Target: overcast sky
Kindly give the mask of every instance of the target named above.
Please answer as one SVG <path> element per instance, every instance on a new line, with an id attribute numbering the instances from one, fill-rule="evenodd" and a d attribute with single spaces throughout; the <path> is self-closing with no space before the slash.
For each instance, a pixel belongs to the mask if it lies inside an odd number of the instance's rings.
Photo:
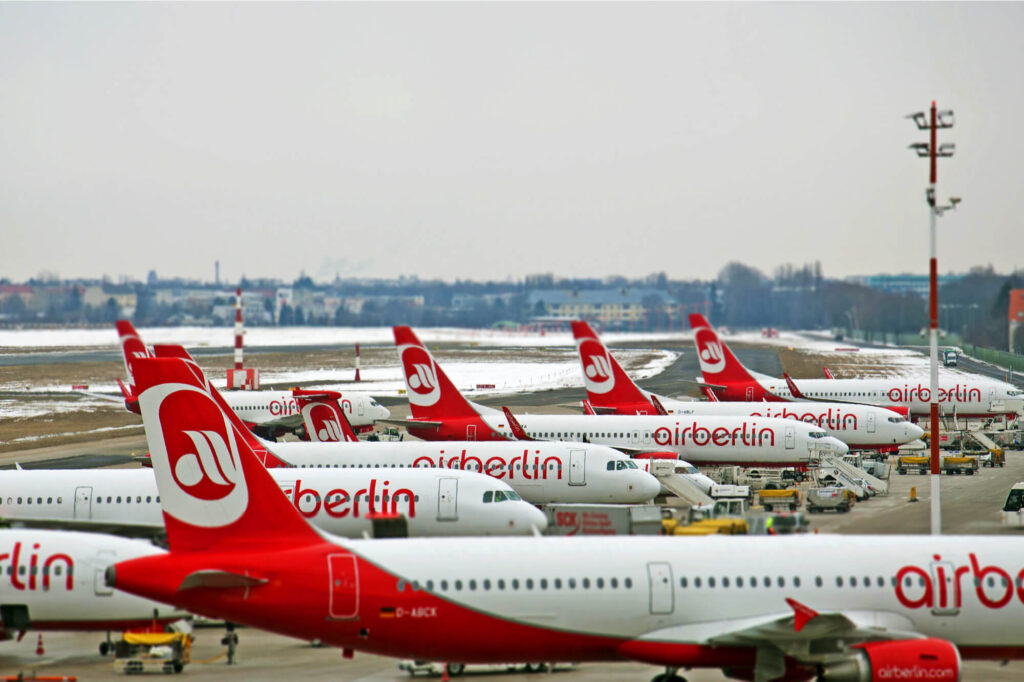
<path id="1" fill-rule="evenodd" d="M 771 271 L 782 263 L 822 262 L 826 276 L 927 270 L 926 163 L 906 147 L 927 137 L 903 116 L 937 103 L 956 112 L 956 127 L 939 138 L 957 143 L 957 156 L 939 163 L 939 196 L 963 196 L 960 208 L 940 219 L 940 271 L 991 263 L 1004 272 L 1024 263 L 1024 173 L 1023 3 L 567 4 L 81 4 L 1 3 L 0 8 L 0 275 L 20 280 L 48 270 L 64 276 L 182 276 L 212 279 L 217 259 L 224 281 L 247 276 L 399 276 L 498 279 L 548 271 L 567 276 L 641 275 L 664 270 L 671 278 L 711 278 L 731 259 Z"/>

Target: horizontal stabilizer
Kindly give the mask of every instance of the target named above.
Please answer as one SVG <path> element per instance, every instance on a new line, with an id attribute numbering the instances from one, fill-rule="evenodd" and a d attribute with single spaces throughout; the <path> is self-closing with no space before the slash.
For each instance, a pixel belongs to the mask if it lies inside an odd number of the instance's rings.
<path id="1" fill-rule="evenodd" d="M 250 576 L 244 574 L 212 569 L 196 571 L 186 576 L 177 590 L 182 591 L 197 588 L 212 588 L 216 589 L 239 588 L 246 588 L 261 585 L 267 583 L 267 579 Z"/>

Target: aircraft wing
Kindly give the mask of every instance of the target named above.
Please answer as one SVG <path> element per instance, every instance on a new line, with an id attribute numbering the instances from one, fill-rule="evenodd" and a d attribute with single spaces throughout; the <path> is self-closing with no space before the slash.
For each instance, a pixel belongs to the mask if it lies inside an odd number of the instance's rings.
<path id="1" fill-rule="evenodd" d="M 303 420 L 301 414 L 292 414 L 290 415 L 286 415 L 267 421 L 263 421 L 256 424 L 256 426 L 263 427 L 276 427 L 278 426 L 290 429 L 296 429 L 299 427 L 303 426 Z"/>
<path id="2" fill-rule="evenodd" d="M 652 663 L 662 663 L 675 645 L 696 643 L 718 647 L 743 647 L 756 649 L 755 680 L 775 680 L 785 674 L 787 657 L 800 663 L 811 665 L 836 661 L 848 655 L 847 647 L 853 644 L 884 640 L 920 639 L 925 637 L 914 630 L 910 620 L 898 613 L 878 611 L 860 611 L 819 613 L 792 599 L 786 599 L 793 611 L 743 619 L 688 624 L 654 631 L 620 646 L 619 653 L 631 659 Z"/>

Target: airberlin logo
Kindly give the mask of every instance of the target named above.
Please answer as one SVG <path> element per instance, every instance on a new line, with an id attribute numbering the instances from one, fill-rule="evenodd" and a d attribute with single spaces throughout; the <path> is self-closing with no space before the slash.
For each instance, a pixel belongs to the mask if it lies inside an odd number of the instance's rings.
<path id="1" fill-rule="evenodd" d="M 913 565 L 900 568 L 895 577 L 895 595 L 900 604 L 909 609 L 928 608 L 936 612 L 955 613 L 960 609 L 965 598 L 972 594 L 981 605 L 989 609 L 1001 609 L 1011 604 L 1015 599 L 1024 604 L 1024 568 L 1015 574 L 997 565 L 982 566 L 976 554 L 968 553 L 968 565 L 956 565 L 936 554 L 927 569 Z"/>
<path id="2" fill-rule="evenodd" d="M 401 356 L 407 384 L 409 388 L 409 399 L 413 404 L 425 407 L 434 405 L 440 397 L 440 389 L 435 365 L 432 359 L 425 349 L 417 346 L 408 346 L 403 349 Z"/>
<path id="3" fill-rule="evenodd" d="M 302 413 L 308 427 L 310 439 L 316 442 L 339 442 L 347 440 L 344 435 L 337 412 L 330 406 L 322 403 L 314 403 L 303 406 Z"/>
<path id="4" fill-rule="evenodd" d="M 242 516 L 248 504 L 248 496 L 234 431 L 224 415 L 207 393 L 197 387 L 183 384 L 162 384 L 147 390 L 140 398 L 143 415 L 157 415 L 158 429 L 146 429 L 153 455 L 154 470 L 160 483 L 165 509 L 172 516 L 191 525 L 210 527 L 229 525 Z M 186 429 L 180 415 L 189 415 Z"/>
<path id="5" fill-rule="evenodd" d="M 604 347 L 597 341 L 590 339 L 581 340 L 579 348 L 587 390 L 596 393 L 606 393 L 614 387 L 615 382 L 610 359 Z"/>
<path id="6" fill-rule="evenodd" d="M 700 364 L 703 371 L 710 374 L 715 374 L 724 370 L 726 364 L 723 349 L 716 336 L 711 330 L 705 329 L 698 329 L 695 335 L 695 339 L 698 350 L 698 355 Z"/>

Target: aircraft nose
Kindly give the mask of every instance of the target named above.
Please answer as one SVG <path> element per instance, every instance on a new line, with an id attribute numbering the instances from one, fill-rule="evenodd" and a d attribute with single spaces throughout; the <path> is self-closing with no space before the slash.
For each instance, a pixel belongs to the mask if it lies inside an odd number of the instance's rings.
<path id="1" fill-rule="evenodd" d="M 908 440 L 915 440 L 921 438 L 925 432 L 920 426 L 908 422 L 905 425 L 905 434 Z"/>
<path id="2" fill-rule="evenodd" d="M 385 419 L 389 418 L 391 414 L 389 409 L 381 404 L 379 407 L 379 414 L 382 415 L 377 418 L 379 419 Z"/>
<path id="3" fill-rule="evenodd" d="M 538 532 L 543 532 L 548 526 L 547 516 L 539 509 L 526 501 L 513 502 L 513 513 L 508 517 L 506 533 L 523 534 L 532 534 L 535 527 Z"/>
<path id="4" fill-rule="evenodd" d="M 836 438 L 832 437 L 828 437 L 834 453 L 840 456 L 847 454 L 849 452 L 849 448 L 847 444 L 840 440 Z"/>
<path id="5" fill-rule="evenodd" d="M 656 497 L 661 491 L 661 485 L 657 478 L 645 472 L 635 472 L 640 475 L 635 477 L 636 481 L 631 481 L 632 491 L 636 493 L 638 497 L 637 499 L 643 501 L 647 501 Z"/>

